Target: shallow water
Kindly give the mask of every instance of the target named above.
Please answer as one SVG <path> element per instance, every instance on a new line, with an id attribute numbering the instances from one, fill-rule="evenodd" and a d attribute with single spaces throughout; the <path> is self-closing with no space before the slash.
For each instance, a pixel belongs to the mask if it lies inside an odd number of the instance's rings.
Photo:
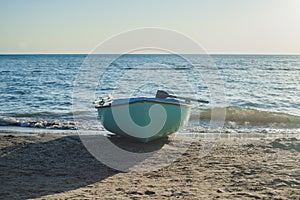
<path id="1" fill-rule="evenodd" d="M 200 109 L 195 109 L 192 114 L 190 123 L 187 127 L 187 131 L 202 132 L 208 128 L 212 110 L 222 107 L 227 111 L 224 130 L 255 130 L 259 131 L 272 129 L 274 133 L 278 130 L 290 132 L 299 132 L 300 124 L 300 56 L 276 55 L 214 55 L 210 56 L 212 66 L 207 65 L 202 56 L 192 55 L 187 55 L 183 58 L 175 55 L 127 55 L 119 57 L 112 55 L 94 55 L 87 64 L 92 65 L 95 73 L 83 72 L 87 68 L 82 64 L 88 59 L 87 55 L 0 55 L 0 115 L 6 117 L 0 117 L 0 125 L 35 127 L 38 122 L 40 127 L 42 121 L 45 125 L 40 128 L 49 128 L 46 122 L 54 122 L 58 124 L 57 128 L 64 129 L 74 128 L 73 117 L 84 116 L 85 119 L 94 119 L 96 111 L 91 103 L 97 98 L 112 93 L 116 98 L 123 97 L 146 96 L 153 98 L 157 89 L 163 89 L 178 95 L 211 100 L 212 104 L 204 105 L 199 104 Z M 81 87 L 86 91 L 92 91 L 93 96 L 86 96 L 90 105 L 89 110 L 79 106 L 72 107 L 77 100 L 73 92 L 76 87 Z M 224 97 L 215 101 L 211 88 L 224 88 Z M 78 82 L 80 74 L 86 73 L 91 84 Z M 216 87 L 208 85 L 210 75 L 218 74 L 220 82 L 213 78 L 210 84 L 216 83 Z M 91 123 L 85 123 L 85 129 L 98 129 Z M 112 62 L 108 62 L 113 58 L 117 58 Z M 19 123 L 9 123 L 15 120 Z M 8 121 L 7 117 L 11 117 Z"/>

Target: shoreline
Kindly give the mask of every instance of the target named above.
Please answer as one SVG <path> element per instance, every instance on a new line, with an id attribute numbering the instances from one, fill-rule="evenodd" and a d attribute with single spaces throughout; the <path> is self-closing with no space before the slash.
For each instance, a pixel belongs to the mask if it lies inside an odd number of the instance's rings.
<path id="1" fill-rule="evenodd" d="M 224 137 L 217 141 L 209 153 L 203 157 L 199 157 L 199 149 L 201 149 L 201 141 L 192 143 L 184 153 L 168 166 L 144 173 L 125 173 L 108 167 L 97 160 L 87 151 L 77 135 L 68 136 L 53 134 L 8 134 L 0 134 L 1 159 L 0 176 L 3 182 L 0 193 L 3 198 L 16 199 L 77 199 L 81 198 L 88 199 L 127 199 L 156 198 L 160 199 L 177 198 L 197 199 L 201 198 L 250 199 L 297 199 L 300 195 L 300 171 L 299 167 L 300 155 L 300 134 L 295 134 L 282 136 L 278 135 L 274 138 L 258 137 L 251 139 L 243 137 Z M 167 143 L 160 148 L 167 148 L 171 145 Z M 128 140 L 121 145 L 129 146 Z"/>

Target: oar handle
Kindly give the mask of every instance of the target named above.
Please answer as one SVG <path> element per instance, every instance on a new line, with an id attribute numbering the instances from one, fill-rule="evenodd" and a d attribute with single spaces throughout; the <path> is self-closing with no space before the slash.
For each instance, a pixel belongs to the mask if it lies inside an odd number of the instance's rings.
<path id="1" fill-rule="evenodd" d="M 209 101 L 198 99 L 188 98 L 175 96 L 173 95 L 169 95 L 169 97 L 173 98 L 184 99 L 182 100 L 193 101 L 203 103 L 209 103 Z"/>

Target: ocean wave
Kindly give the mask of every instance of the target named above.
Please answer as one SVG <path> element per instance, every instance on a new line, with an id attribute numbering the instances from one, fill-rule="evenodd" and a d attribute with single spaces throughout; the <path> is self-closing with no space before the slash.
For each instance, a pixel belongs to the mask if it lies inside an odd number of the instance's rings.
<path id="1" fill-rule="evenodd" d="M 267 126 L 272 127 L 295 128 L 300 128 L 300 116 L 297 116 L 285 113 L 260 110 L 250 108 L 246 108 L 234 106 L 230 106 L 223 108 L 217 108 L 201 110 L 200 115 L 194 112 L 189 119 L 194 120 L 211 120 L 212 111 L 213 112 L 217 113 L 225 109 L 226 113 L 225 119 L 225 123 L 232 125 L 251 126 Z"/>
<path id="2" fill-rule="evenodd" d="M 57 118 L 72 117 L 76 115 L 86 115 L 90 114 L 90 111 L 75 111 L 73 112 L 64 112 L 60 113 L 54 112 L 42 112 L 24 113 L 7 113 L 6 115 L 10 117 L 21 118 L 46 118 L 44 117 L 51 118 Z"/>
<path id="3" fill-rule="evenodd" d="M 4 116 L 0 116 L 0 126 L 14 126 L 34 128 L 54 129 L 67 130 L 77 130 L 78 128 L 75 123 L 73 117 L 80 116 L 85 117 L 83 118 L 87 120 L 91 118 L 94 119 L 94 116 L 92 116 L 90 111 L 76 111 L 72 112 L 59 113 L 51 112 L 45 112 L 23 113 L 9 113 Z"/>
<path id="4" fill-rule="evenodd" d="M 72 114 L 71 112 L 67 113 L 62 113 L 46 112 L 35 112 L 33 113 L 9 113 L 8 115 L 12 117 L 24 118 L 39 117 L 54 117 L 52 118 L 58 117 L 71 116 Z"/>
<path id="5" fill-rule="evenodd" d="M 197 120 L 203 121 L 204 128 L 211 119 L 213 113 L 224 113 L 225 108 L 225 124 L 227 128 L 229 127 L 233 129 L 240 127 L 254 127 L 277 128 L 292 129 L 296 128 L 300 128 L 300 116 L 297 116 L 285 113 L 260 110 L 252 108 L 241 107 L 237 106 L 231 106 L 223 108 L 204 109 L 194 110 L 191 115 L 190 120 L 191 124 Z M 77 118 L 81 118 L 85 120 L 94 120 L 96 114 L 89 111 L 75 111 L 77 112 L 55 113 L 50 112 L 28 113 L 29 114 L 23 113 L 11 113 L 7 116 L 0 116 L 0 126 L 14 126 L 36 128 L 73 130 L 77 129 L 82 124 L 77 122 L 75 124 L 73 117 Z M 85 127 L 90 129 L 91 127 Z"/>
<path id="6" fill-rule="evenodd" d="M 71 130 L 75 130 L 77 129 L 74 122 L 64 121 L 54 121 L 36 120 L 20 120 L 16 118 L 12 117 L 2 116 L 0 116 L 0 126 L 15 126 L 24 127 L 37 128 L 54 129 Z"/>

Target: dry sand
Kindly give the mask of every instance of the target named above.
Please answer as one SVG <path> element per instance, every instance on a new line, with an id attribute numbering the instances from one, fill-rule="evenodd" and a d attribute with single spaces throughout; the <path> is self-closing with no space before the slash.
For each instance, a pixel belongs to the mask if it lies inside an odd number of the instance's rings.
<path id="1" fill-rule="evenodd" d="M 271 138 L 260 137 L 254 138 L 224 138 L 219 140 L 208 155 L 204 157 L 199 157 L 199 151 L 202 142 L 192 144 L 188 150 L 174 162 L 168 166 L 158 170 L 141 174 L 121 172 L 110 168 L 97 161 L 86 149 L 82 144 L 78 136 L 38 135 L 25 135 L 7 134 L 0 136 L 0 174 L 1 185 L 0 190 L 0 199 L 175 199 L 179 198 L 184 199 L 300 199 L 300 136 L 294 135 Z"/>

